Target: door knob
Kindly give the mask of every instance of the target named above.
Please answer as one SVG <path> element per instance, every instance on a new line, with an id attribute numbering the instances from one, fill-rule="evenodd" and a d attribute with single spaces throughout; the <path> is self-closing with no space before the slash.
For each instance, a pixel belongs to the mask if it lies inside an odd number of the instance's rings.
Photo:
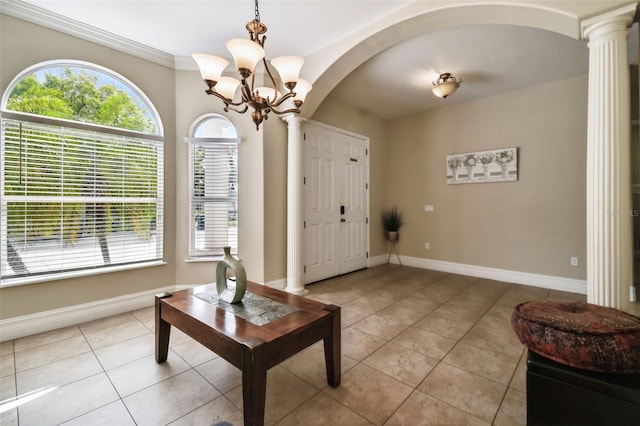
<path id="1" fill-rule="evenodd" d="M 342 218 L 339 220 L 342 222 L 346 222 L 346 219 Z"/>

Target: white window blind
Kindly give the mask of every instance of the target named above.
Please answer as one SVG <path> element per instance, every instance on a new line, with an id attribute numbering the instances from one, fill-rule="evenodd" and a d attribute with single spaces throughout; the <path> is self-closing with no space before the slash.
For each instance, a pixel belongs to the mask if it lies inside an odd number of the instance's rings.
<path id="1" fill-rule="evenodd" d="M 4 114 L 2 121 L 1 240 L 1 283 L 5 285 L 36 277 L 163 260 L 163 146 L 162 137 L 49 118 L 23 119 L 6 118 L 9 114 Z"/>
<path id="2" fill-rule="evenodd" d="M 201 258 L 222 255 L 224 246 L 230 246 L 232 253 L 237 254 L 238 246 L 238 140 L 234 138 L 203 138 L 197 137 L 188 139 L 189 144 L 191 185 L 190 190 L 191 197 L 190 214 L 191 219 L 190 258 Z"/>

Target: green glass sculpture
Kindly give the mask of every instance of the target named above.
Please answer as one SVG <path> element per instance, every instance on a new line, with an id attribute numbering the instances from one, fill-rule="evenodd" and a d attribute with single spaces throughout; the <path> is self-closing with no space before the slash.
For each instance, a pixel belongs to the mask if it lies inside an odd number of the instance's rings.
<path id="1" fill-rule="evenodd" d="M 242 299 L 246 290 L 246 271 L 240 262 L 231 255 L 230 251 L 230 247 L 224 247 L 224 257 L 218 262 L 216 270 L 216 286 L 219 299 L 232 304 L 239 303 Z M 231 269 L 235 278 L 235 289 L 230 289 L 227 284 L 227 269 Z"/>

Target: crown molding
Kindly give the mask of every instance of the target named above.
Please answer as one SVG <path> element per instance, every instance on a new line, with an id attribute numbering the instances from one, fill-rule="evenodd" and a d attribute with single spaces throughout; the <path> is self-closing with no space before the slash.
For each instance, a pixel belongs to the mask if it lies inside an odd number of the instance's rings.
<path id="1" fill-rule="evenodd" d="M 170 54 L 130 40 L 112 33 L 90 26 L 18 0 L 1 0 L 0 5 L 0 13 L 7 15 L 70 35 L 107 47 L 171 68 L 176 67 L 176 58 Z"/>
<path id="2" fill-rule="evenodd" d="M 192 57 L 188 56 L 175 56 L 174 67 L 177 70 L 183 70 L 198 71 L 199 69 L 195 61 Z"/>

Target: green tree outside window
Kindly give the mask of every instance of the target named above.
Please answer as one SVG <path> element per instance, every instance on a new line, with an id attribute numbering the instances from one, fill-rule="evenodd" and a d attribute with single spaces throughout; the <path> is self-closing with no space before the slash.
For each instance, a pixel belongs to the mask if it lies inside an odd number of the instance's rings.
<path id="1" fill-rule="evenodd" d="M 66 198 L 64 202 L 10 202 L 7 207 L 7 250 L 10 265 L 15 273 L 24 272 L 25 268 L 11 242 L 15 236 L 27 241 L 53 237 L 62 238 L 65 244 L 74 244 L 80 235 L 90 233 L 99 240 L 104 265 L 111 263 L 107 237 L 114 227 L 119 231 L 133 231 L 140 239 L 148 239 L 154 228 L 157 215 L 155 202 L 92 202 L 72 201 L 86 197 L 115 199 L 140 198 L 153 199 L 158 196 L 158 163 L 161 156 L 156 145 L 131 138 L 109 138 L 108 134 L 90 138 L 81 133 L 61 135 L 47 131 L 47 125 L 14 132 L 5 131 L 4 148 L 5 165 L 4 176 L 4 195 L 23 196 L 58 196 Z M 13 89 L 7 101 L 6 110 L 112 127 L 150 134 L 157 134 L 157 126 L 144 102 L 105 75 L 79 67 L 55 67 L 42 71 L 37 71 L 21 79 Z M 23 152 L 28 149 L 28 168 Z"/>

